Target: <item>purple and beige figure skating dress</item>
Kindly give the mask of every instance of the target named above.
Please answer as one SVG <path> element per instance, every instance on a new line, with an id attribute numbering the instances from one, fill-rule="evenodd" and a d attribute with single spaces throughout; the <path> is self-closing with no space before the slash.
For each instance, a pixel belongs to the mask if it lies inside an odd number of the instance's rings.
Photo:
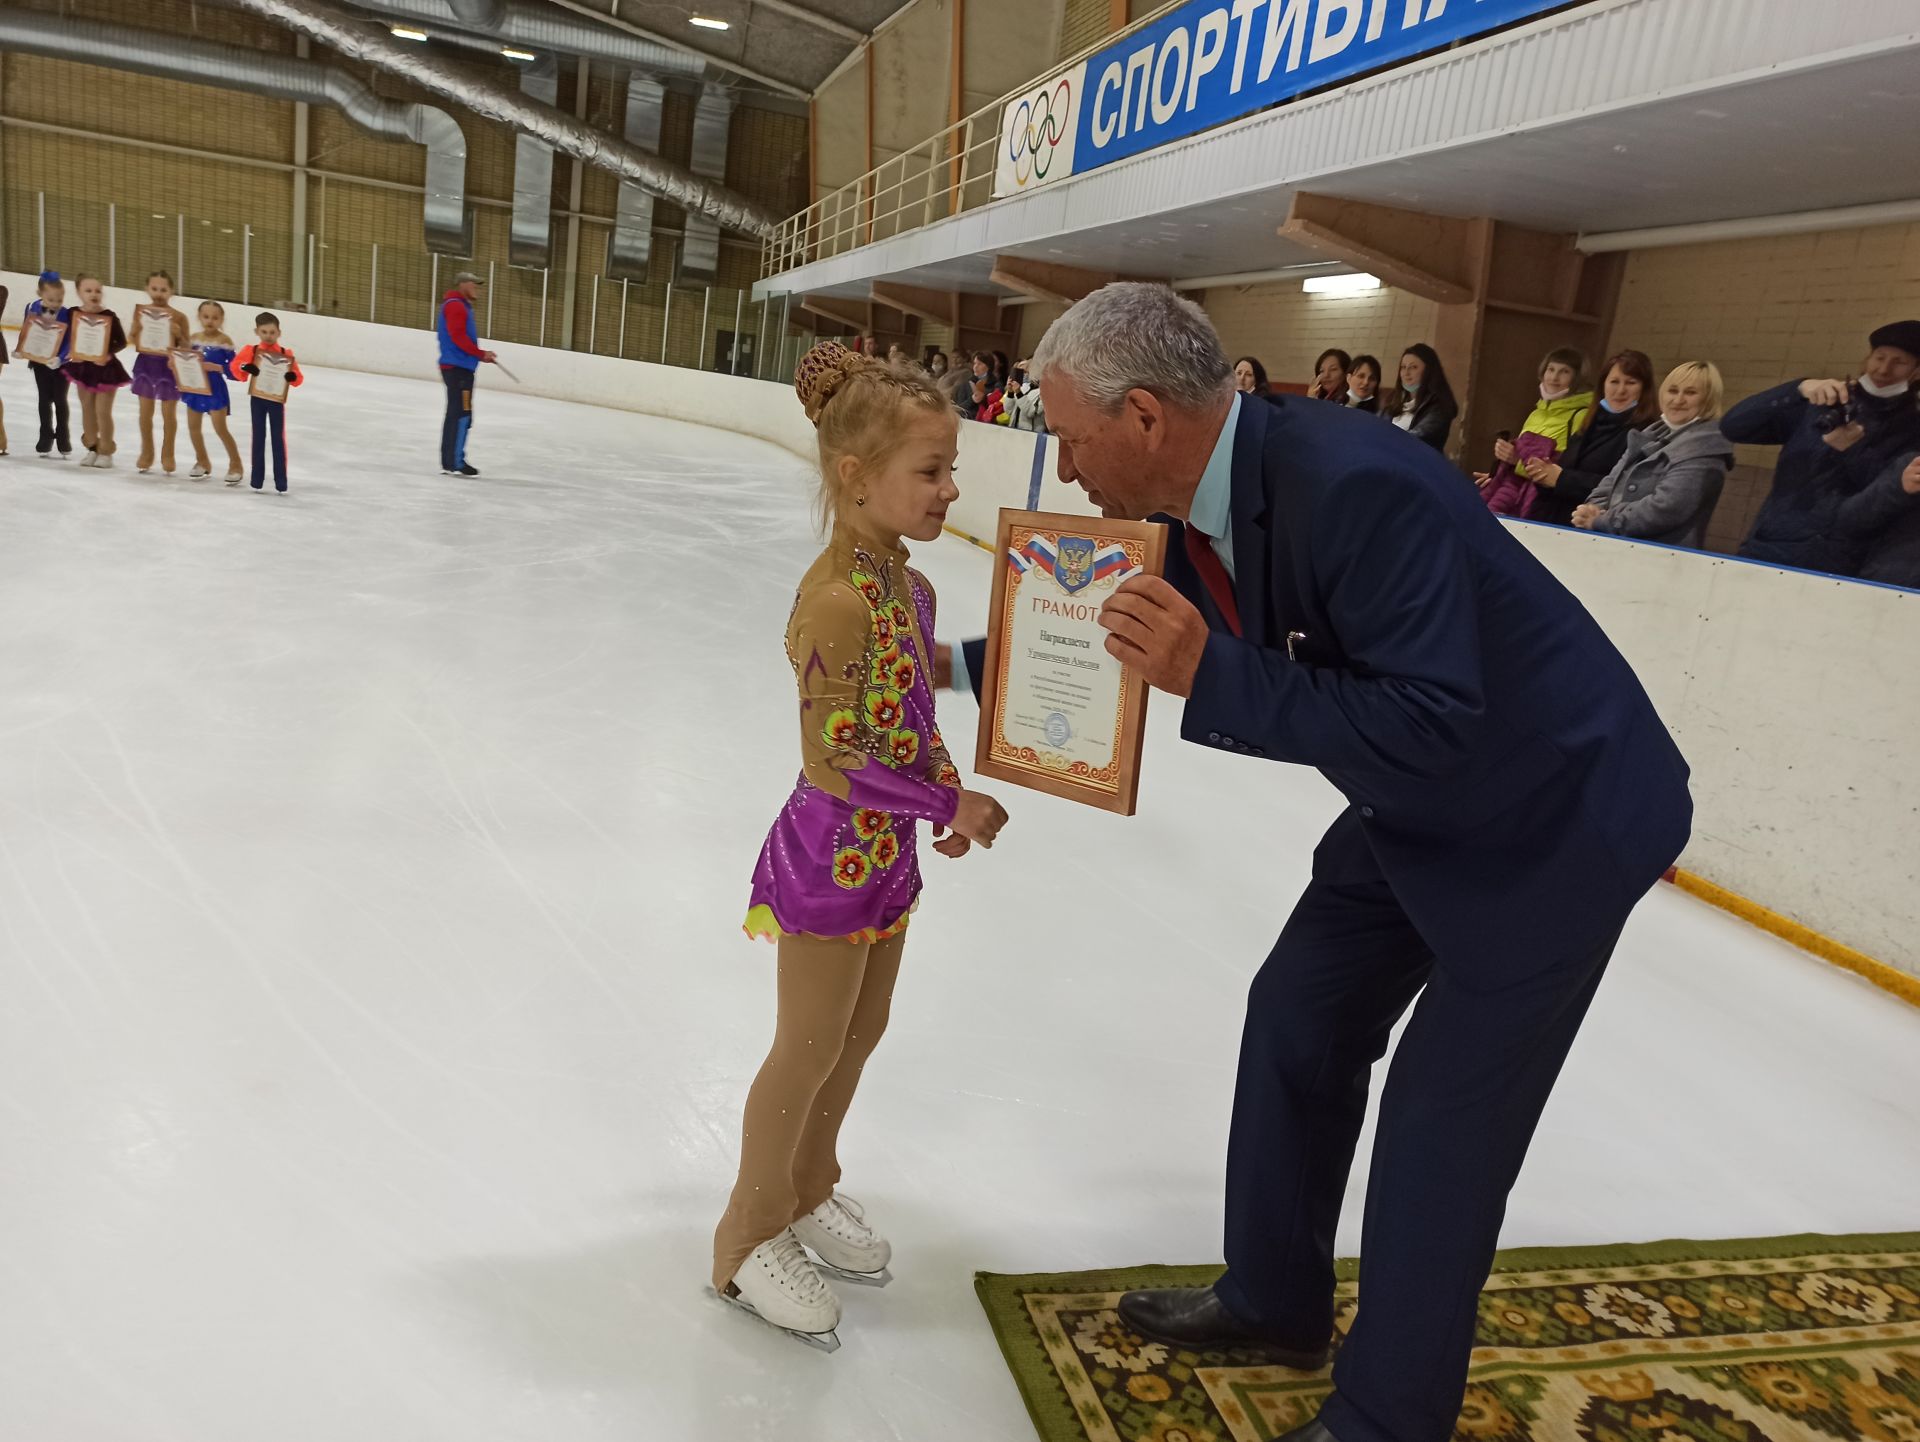
<path id="1" fill-rule="evenodd" d="M 856 537 L 843 525 L 801 582 L 787 630 L 787 651 L 798 683 L 803 772 L 768 837 L 756 868 L 745 928 L 750 935 L 774 938 L 791 933 L 868 943 L 904 930 L 921 888 L 914 823 L 951 824 L 961 784 L 936 725 L 928 642 L 934 633 L 935 603 L 931 590 L 898 546 Z"/>

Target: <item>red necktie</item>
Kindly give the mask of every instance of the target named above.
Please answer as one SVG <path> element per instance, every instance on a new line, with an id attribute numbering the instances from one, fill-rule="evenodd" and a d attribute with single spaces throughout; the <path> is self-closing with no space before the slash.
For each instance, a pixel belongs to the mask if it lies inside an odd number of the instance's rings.
<path id="1" fill-rule="evenodd" d="M 1210 539 L 1189 523 L 1184 528 L 1187 553 L 1214 603 L 1234 636 L 1241 637 L 1242 631 L 1233 584 L 1222 562 L 1212 546 Z"/>

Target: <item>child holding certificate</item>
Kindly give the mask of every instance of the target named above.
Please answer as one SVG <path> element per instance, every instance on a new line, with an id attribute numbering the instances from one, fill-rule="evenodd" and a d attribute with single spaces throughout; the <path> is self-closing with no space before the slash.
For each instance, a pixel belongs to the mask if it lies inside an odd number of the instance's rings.
<path id="1" fill-rule="evenodd" d="M 80 392 L 82 419 L 82 441 L 87 453 L 81 464 L 88 467 L 111 468 L 116 450 L 112 410 L 116 392 L 131 380 L 117 354 L 127 346 L 127 336 L 117 315 L 105 307 L 103 285 L 96 276 L 80 274 L 75 283 L 81 306 L 71 312 L 66 375 Z"/>
<path id="2" fill-rule="evenodd" d="M 179 392 L 171 367 L 171 352 L 186 346 L 189 328 L 185 314 L 172 305 L 173 281 L 167 270 L 150 272 L 146 286 L 150 304 L 136 308 L 134 341 L 137 354 L 132 375 L 132 390 L 139 399 L 141 449 L 137 468 L 142 475 L 151 472 L 155 459 L 153 427 L 155 405 L 163 410 L 163 438 L 159 456 L 162 469 L 168 476 L 174 472 Z"/>
<path id="3" fill-rule="evenodd" d="M 201 329 L 188 342 L 202 361 L 209 390 L 205 395 L 183 392 L 181 397 L 188 410 L 189 433 L 196 460 L 190 476 L 198 480 L 211 474 L 210 460 L 203 434 L 203 419 L 210 421 L 218 438 L 225 446 L 229 464 L 225 483 L 237 486 L 243 478 L 241 455 L 228 426 L 230 403 L 226 375 L 237 354 L 233 341 L 224 331 L 224 309 L 219 303 L 209 300 L 202 303 L 197 314 Z"/>
<path id="4" fill-rule="evenodd" d="M 958 427 L 950 403 L 926 378 L 823 342 L 802 359 L 795 386 L 817 433 L 830 542 L 802 579 L 785 637 L 797 685 L 803 773 L 767 839 L 754 878 L 746 931 L 778 943 L 778 1013 L 774 1043 L 747 1096 L 739 1175 L 714 1242 L 713 1287 L 721 1297 L 813 1345 L 833 1349 L 840 1306 L 805 1247 L 837 1277 L 883 1283 L 892 1252 L 854 1204 L 835 1192 L 837 1135 L 864 1066 L 885 1027 L 909 917 L 920 891 L 915 824 L 923 819 L 952 834 L 933 843 L 947 857 L 992 844 L 1007 816 L 992 798 L 963 788 L 935 724 L 929 639 L 934 633 L 934 598 L 924 578 L 908 567 L 903 540 L 937 540 L 952 499 Z"/>
<path id="5" fill-rule="evenodd" d="M 276 314 L 261 311 L 256 317 L 256 343 L 241 350 L 231 362 L 230 372 L 235 379 L 250 381 L 252 436 L 252 489 L 264 489 L 267 453 L 270 446 L 276 490 L 282 494 L 288 490 L 285 407 L 292 386 L 302 385 L 304 377 L 292 352 L 280 345 L 280 326 Z"/>
<path id="6" fill-rule="evenodd" d="M 65 284 L 57 272 L 48 269 L 39 276 L 37 298 L 26 307 L 16 353 L 27 360 L 37 386 L 39 434 L 35 452 L 44 458 L 56 449 L 63 460 L 71 454 L 68 400 L 69 381 L 62 368 L 68 358 L 68 329 L 72 312 L 65 304 Z"/>

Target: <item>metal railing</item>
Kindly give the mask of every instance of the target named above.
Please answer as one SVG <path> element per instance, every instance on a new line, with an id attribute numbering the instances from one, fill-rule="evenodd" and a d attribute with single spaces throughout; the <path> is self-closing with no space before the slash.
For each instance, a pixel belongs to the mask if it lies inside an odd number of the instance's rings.
<path id="1" fill-rule="evenodd" d="M 44 190 L 9 188 L 0 193 L 0 261 L 13 270 L 96 273 L 108 284 L 139 289 L 153 270 L 169 270 L 184 305 L 215 298 L 228 309 L 228 331 L 238 334 L 251 323 L 233 313 L 236 306 L 341 317 L 433 330 L 441 298 L 458 270 L 473 270 L 489 277 L 475 317 L 484 338 L 768 379 L 790 377 L 808 338 L 791 327 L 791 297 L 754 298 L 747 289 L 659 279 L 617 280 L 590 269 L 512 267 L 501 254 L 454 259 L 411 246 L 346 240 L 316 232 L 295 235 L 241 220 L 222 220 L 68 197 Z M 612 226 L 596 224 L 603 256 Z M 568 327 L 566 297 L 573 296 L 573 324 Z M 656 268 L 671 276 L 675 256 Z"/>
<path id="2" fill-rule="evenodd" d="M 1002 115 L 1009 102 L 1033 89 L 1044 77 L 1056 75 L 1158 19 L 1182 0 L 1169 0 L 1122 29 L 1103 36 L 1067 59 L 1043 68 L 1023 84 L 821 198 L 782 223 L 762 247 L 762 279 L 978 208 L 992 201 Z"/>

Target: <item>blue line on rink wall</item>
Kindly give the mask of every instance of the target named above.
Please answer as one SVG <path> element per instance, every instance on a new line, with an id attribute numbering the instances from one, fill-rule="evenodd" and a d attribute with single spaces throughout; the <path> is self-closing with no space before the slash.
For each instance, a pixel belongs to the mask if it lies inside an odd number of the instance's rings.
<path id="1" fill-rule="evenodd" d="M 1035 448 L 1030 476 L 1027 500 L 1027 510 L 1039 510 L 1039 502 L 1044 479 L 1047 450 L 1047 437 L 1045 433 L 1037 433 L 1035 437 Z"/>
<path id="2" fill-rule="evenodd" d="M 1566 0 L 1193 0 L 1008 103 L 1003 120 L 995 194 L 1012 194 L 1129 157 L 1265 108 L 1282 100 L 1562 6 Z"/>

